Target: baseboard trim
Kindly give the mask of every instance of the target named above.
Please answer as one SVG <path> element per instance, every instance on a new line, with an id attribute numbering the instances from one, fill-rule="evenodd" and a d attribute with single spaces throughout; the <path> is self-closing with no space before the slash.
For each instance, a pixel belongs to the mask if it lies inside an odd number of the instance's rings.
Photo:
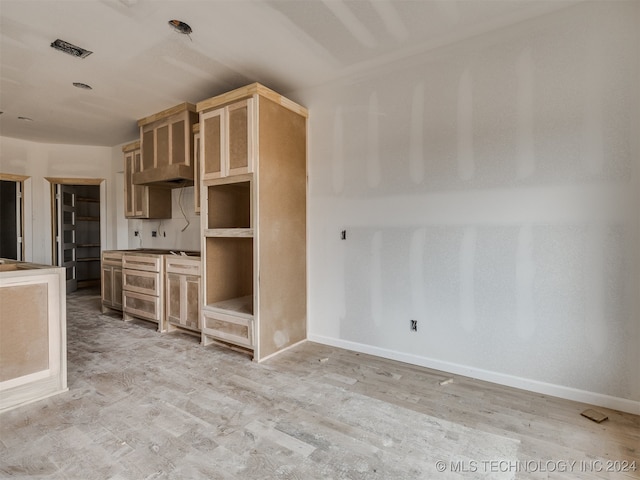
<path id="1" fill-rule="evenodd" d="M 446 373 L 459 375 L 542 394 L 625 412 L 640 416 L 640 401 L 636 401 L 568 387 L 495 372 L 429 358 L 335 338 L 312 334 L 308 336 L 308 340 L 318 343 L 376 356 L 441 371 Z"/>

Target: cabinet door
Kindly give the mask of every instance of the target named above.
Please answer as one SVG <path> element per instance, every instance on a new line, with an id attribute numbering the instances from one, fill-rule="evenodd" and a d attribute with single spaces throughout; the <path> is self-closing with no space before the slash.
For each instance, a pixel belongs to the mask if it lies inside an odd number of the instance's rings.
<path id="1" fill-rule="evenodd" d="M 168 323 L 181 324 L 181 283 L 182 275 L 171 273 L 167 273 L 166 278 L 166 289 L 165 293 L 166 297 L 166 315 Z"/>
<path id="2" fill-rule="evenodd" d="M 102 268 L 101 284 L 102 294 L 102 305 L 117 310 L 122 310 L 122 268 L 120 267 L 109 265 L 103 265 Z"/>
<path id="3" fill-rule="evenodd" d="M 227 175 L 223 168 L 224 108 L 202 114 L 200 123 L 202 144 L 201 149 L 201 159 L 202 164 L 201 171 L 203 180 L 223 177 Z"/>
<path id="4" fill-rule="evenodd" d="M 143 217 L 147 216 L 148 208 L 145 201 L 148 187 L 137 185 L 132 185 L 133 197 L 133 211 L 135 217 Z M 140 172 L 142 167 L 141 162 L 141 150 L 137 150 L 133 152 L 133 165 L 132 172 L 135 173 Z"/>
<path id="5" fill-rule="evenodd" d="M 253 158 L 252 149 L 253 145 L 252 136 L 252 121 L 253 99 L 248 99 L 226 107 L 227 113 L 228 148 L 227 155 L 227 175 L 235 175 L 253 172 Z"/>
<path id="6" fill-rule="evenodd" d="M 122 310 L 123 279 L 122 268 L 113 266 L 112 269 L 112 296 L 111 303 L 113 308 L 118 310 Z"/>
<path id="7" fill-rule="evenodd" d="M 155 164 L 155 133 L 152 128 L 142 132 L 142 138 L 143 163 L 140 167 L 146 170 L 154 168 Z"/>
<path id="8" fill-rule="evenodd" d="M 104 306 L 111 307 L 113 304 L 114 295 L 113 288 L 113 266 L 102 266 L 101 286 L 102 292 L 102 303 Z"/>
<path id="9" fill-rule="evenodd" d="M 200 277 L 196 276 L 186 275 L 184 284 L 183 285 L 185 290 L 183 300 L 184 298 L 184 322 L 186 326 L 200 331 Z"/>
<path id="10" fill-rule="evenodd" d="M 202 147 L 201 154 L 201 161 L 203 165 L 201 171 L 203 180 L 212 179 L 234 175 L 249 173 L 254 170 L 254 150 L 253 99 L 247 99 L 219 109 L 201 114 L 200 122 Z"/>
<path id="11" fill-rule="evenodd" d="M 124 167 L 124 182 L 125 204 L 125 217 L 130 218 L 135 217 L 134 200 L 134 186 L 132 182 L 132 178 L 134 166 L 134 152 L 128 152 L 125 154 Z"/>
<path id="12" fill-rule="evenodd" d="M 167 273 L 166 278 L 166 316 L 169 323 L 195 330 L 200 330 L 199 323 L 200 276 L 178 274 L 174 273 Z"/>
<path id="13" fill-rule="evenodd" d="M 200 180 L 201 176 L 200 169 L 201 168 L 200 161 L 200 132 L 194 134 L 194 205 L 195 213 L 200 214 Z"/>
<path id="14" fill-rule="evenodd" d="M 125 218 L 139 218 L 147 216 L 147 205 L 145 201 L 148 187 L 133 184 L 133 175 L 141 170 L 141 150 L 136 150 L 125 153 L 125 186 Z"/>

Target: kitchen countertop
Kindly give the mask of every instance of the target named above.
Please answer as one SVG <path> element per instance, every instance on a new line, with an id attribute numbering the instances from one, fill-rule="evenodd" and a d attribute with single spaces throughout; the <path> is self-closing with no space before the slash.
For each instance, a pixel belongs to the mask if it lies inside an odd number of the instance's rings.
<path id="1" fill-rule="evenodd" d="M 48 269 L 60 268 L 52 265 L 46 265 L 19 261 L 11 259 L 0 258 L 0 272 L 11 272 L 18 271 L 22 272 L 32 270 L 36 271 L 36 270 L 40 271 Z"/>
<path id="2" fill-rule="evenodd" d="M 178 249 L 161 249 L 139 248 L 140 249 L 108 250 L 108 252 L 120 252 L 128 254 L 141 254 L 166 255 L 185 256 L 194 257 L 198 257 L 202 254 L 198 251 L 185 251 Z M 182 252 L 186 255 L 181 255 Z"/>

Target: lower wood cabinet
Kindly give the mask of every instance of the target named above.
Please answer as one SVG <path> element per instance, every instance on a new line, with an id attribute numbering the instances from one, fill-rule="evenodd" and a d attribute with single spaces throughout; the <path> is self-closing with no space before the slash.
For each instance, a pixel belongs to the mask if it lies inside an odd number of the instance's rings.
<path id="1" fill-rule="evenodd" d="M 143 319 L 157 323 L 159 332 L 167 331 L 164 319 L 164 304 L 163 300 L 164 268 L 163 255 L 146 253 L 126 252 L 123 256 L 123 320 L 131 320 L 135 318 Z"/>
<path id="2" fill-rule="evenodd" d="M 105 314 L 109 309 L 123 311 L 123 320 L 141 319 L 157 323 L 159 332 L 173 331 L 180 329 L 200 336 L 201 328 L 201 258 L 194 255 L 199 252 L 186 252 L 188 255 L 176 255 L 161 251 L 147 250 L 120 251 L 104 251 L 102 255 L 102 310 Z"/>
<path id="3" fill-rule="evenodd" d="M 166 279 L 165 284 L 165 311 L 168 330 L 184 329 L 195 332 L 201 332 L 200 321 L 201 266 L 199 257 L 187 257 L 166 255 L 165 260 Z"/>

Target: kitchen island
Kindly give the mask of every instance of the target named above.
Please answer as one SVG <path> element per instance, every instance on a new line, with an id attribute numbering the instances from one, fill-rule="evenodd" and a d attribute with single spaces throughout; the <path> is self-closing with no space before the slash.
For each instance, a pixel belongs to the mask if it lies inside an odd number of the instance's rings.
<path id="1" fill-rule="evenodd" d="M 16 407 L 67 391 L 66 322 L 66 288 L 64 268 L 5 259 L 0 259 L 0 413 Z"/>

